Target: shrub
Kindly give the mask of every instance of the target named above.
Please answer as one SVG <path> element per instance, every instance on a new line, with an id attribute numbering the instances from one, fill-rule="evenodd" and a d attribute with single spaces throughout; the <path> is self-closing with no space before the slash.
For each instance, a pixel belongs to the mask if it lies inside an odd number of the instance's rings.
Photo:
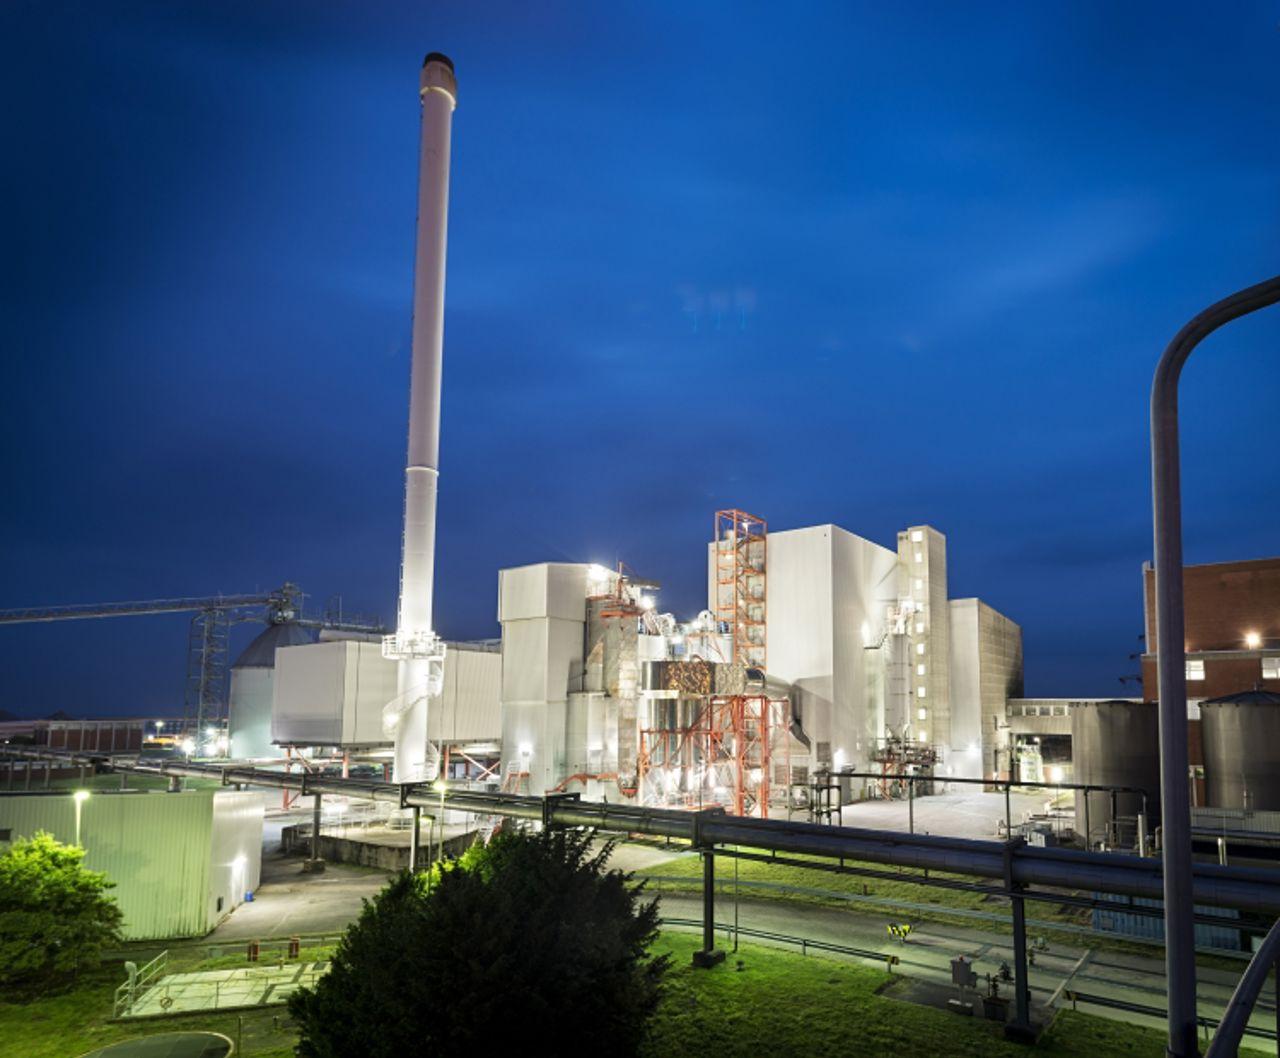
<path id="1" fill-rule="evenodd" d="M 642 901 L 642 888 L 621 872 L 605 870 L 612 845 L 593 853 L 589 833 L 547 829 L 536 836 L 522 831 L 505 832 L 445 870 L 417 876 L 401 874 L 369 903 L 343 940 L 328 972 L 313 989 L 293 996 L 289 1008 L 300 1027 L 302 1058 L 336 1058 L 358 1054 L 378 1058 L 420 1053 L 472 1055 L 502 1039 L 519 1040 L 524 1047 L 564 1047 L 621 1056 L 636 1054 L 658 1000 L 668 958 L 648 958 L 647 950 L 657 931 L 657 903 Z"/>
<path id="2" fill-rule="evenodd" d="M 47 984 L 57 978 L 70 976 L 83 967 L 96 964 L 104 948 L 119 941 L 120 910 L 106 891 L 114 886 L 103 873 L 83 868 L 84 849 L 59 843 L 49 833 L 37 832 L 32 838 L 16 840 L 0 858 L 0 984 L 16 987 Z"/>

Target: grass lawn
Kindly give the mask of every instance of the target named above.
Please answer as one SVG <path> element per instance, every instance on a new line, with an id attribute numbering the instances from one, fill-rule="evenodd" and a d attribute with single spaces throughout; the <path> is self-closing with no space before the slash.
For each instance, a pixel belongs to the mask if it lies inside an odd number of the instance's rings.
<path id="1" fill-rule="evenodd" d="M 154 1020 L 113 1023 L 109 1021 L 115 988 L 125 978 L 121 963 L 107 963 L 93 973 L 84 975 L 75 990 L 23 1004 L 0 1000 L 0 1057 L 5 1058 L 74 1058 L 96 1048 L 141 1035 L 188 1030 L 218 1032 L 243 1043 L 239 1053 L 252 1058 L 284 1058 L 293 1054 L 294 1033 L 289 1029 L 275 1029 L 273 1018 L 285 1020 L 282 1006 L 243 1014 L 241 1021 L 236 1014 L 186 1016 Z"/>
<path id="2" fill-rule="evenodd" d="M 1035 1048 L 1029 1048 L 1006 1041 L 998 1025 L 876 995 L 878 989 L 891 979 L 887 973 L 812 956 L 807 957 L 758 946 L 742 946 L 739 953 L 711 971 L 691 968 L 690 955 L 699 945 L 693 937 L 664 933 L 655 950 L 672 952 L 673 968 L 645 1058 L 679 1054 L 704 1054 L 724 1058 L 764 1054 L 821 1056 L 891 1055 L 895 1058 L 933 1058 L 944 1055 L 964 1058 L 1009 1058 L 1042 1055 L 1066 1058 L 1161 1057 L 1165 1052 L 1164 1033 L 1063 1010 Z"/>
<path id="3" fill-rule="evenodd" d="M 1008 900 L 964 890 L 942 888 L 905 881 L 861 877 L 854 875 L 745 859 L 737 862 L 738 877 L 741 881 L 820 890 L 870 897 L 888 902 L 904 902 L 930 906 L 927 911 L 905 913 L 905 917 L 919 916 L 984 929 L 1006 929 L 1008 924 L 946 914 L 948 909 L 978 911 L 1004 916 L 1008 915 Z M 663 879 L 663 884 L 687 882 L 700 891 L 702 872 L 701 857 L 686 855 L 645 869 L 637 874 Z M 1090 921 L 1088 910 L 1038 901 L 1028 901 L 1028 918 L 1085 925 Z M 848 908 L 861 904 L 844 900 L 837 895 L 825 896 L 800 893 L 790 894 L 764 888 L 751 888 L 752 898 L 775 898 Z M 719 857 L 716 864 L 718 881 L 730 885 L 734 875 L 734 863 L 730 857 Z M 893 871 L 892 867 L 848 861 L 847 866 Z M 899 872 L 907 875 L 924 873 L 903 867 Z M 935 872 L 933 876 L 973 881 Z"/>
<path id="4" fill-rule="evenodd" d="M 695 970 L 688 964 L 698 942 L 691 936 L 669 932 L 660 938 L 654 950 L 671 953 L 674 965 L 645 1055 L 702 1054 L 729 1057 L 765 1053 L 845 1056 L 890 1054 L 897 1058 L 934 1058 L 939 1055 L 999 1058 L 1044 1054 L 1056 1058 L 1113 1058 L 1132 1056 L 1157 1058 L 1165 1052 L 1162 1033 L 1068 1011 L 1062 1012 L 1036 1048 L 1028 1049 L 1005 1041 L 997 1025 L 879 996 L 876 991 L 891 978 L 881 971 L 749 944 L 713 970 Z M 112 993 L 123 975 L 118 962 L 85 977 L 74 991 L 24 1004 L 0 1001 L 0 1058 L 72 1058 L 102 1045 L 139 1035 L 188 1029 L 220 1032 L 242 1042 L 241 1054 L 255 1058 L 284 1058 L 292 1054 L 293 1032 L 273 1025 L 275 1017 L 287 1022 L 282 1006 L 244 1015 L 240 1026 L 236 1015 L 202 1015 L 120 1024 L 108 1022 Z"/>
<path id="5" fill-rule="evenodd" d="M 878 879 L 760 861 L 738 860 L 738 880 L 820 891 L 833 894 L 794 892 L 764 887 L 742 888 L 743 897 L 814 904 L 872 915 L 882 908 L 893 913 L 901 920 L 935 922 L 1006 934 L 1012 929 L 1008 899 L 903 881 Z M 1029 932 L 1055 943 L 1098 948 L 1150 957 L 1162 957 L 1162 945 L 1122 936 L 1093 933 L 1088 935 L 1051 928 L 1056 922 L 1077 927 L 1090 927 L 1092 919 L 1089 909 L 1037 900 L 1027 900 L 1027 919 L 1049 926 L 1029 925 Z M 637 877 L 653 878 L 650 887 L 655 894 L 667 890 L 702 892 L 702 859 L 695 855 L 683 855 L 636 872 Z M 1241 974 L 1246 963 L 1236 958 L 1201 953 L 1197 963 Z M 717 883 L 732 886 L 735 865 L 730 857 L 717 857 Z M 947 913 L 957 909 L 996 915 L 994 920 Z M 894 909 L 893 902 L 924 905 L 923 909 Z M 839 894 L 870 897 L 870 901 L 842 899 Z M 874 869 L 893 870 L 882 865 L 864 864 Z M 902 874 L 923 873 L 904 868 Z M 935 877 L 958 877 L 934 873 Z"/>
<path id="6" fill-rule="evenodd" d="M 89 773 L 82 781 L 77 775 L 50 779 L 50 789 L 81 789 L 115 791 L 120 789 L 121 778 L 119 773 L 103 774 Z M 168 778 L 160 776 L 126 773 L 127 788 L 134 790 L 167 790 Z M 183 778 L 183 790 L 220 788 L 222 784 L 219 779 L 193 778 Z M 31 789 L 43 789 L 43 779 L 41 772 L 33 772 Z"/>

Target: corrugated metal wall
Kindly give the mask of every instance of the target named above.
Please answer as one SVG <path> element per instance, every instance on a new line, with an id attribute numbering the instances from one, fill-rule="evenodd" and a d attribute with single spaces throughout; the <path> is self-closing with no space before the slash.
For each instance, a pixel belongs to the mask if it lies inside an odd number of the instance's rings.
<path id="1" fill-rule="evenodd" d="M 246 891 L 256 890 L 260 881 L 264 803 L 264 795 L 258 792 L 223 790 L 214 793 L 212 804 L 212 822 L 208 876 L 205 891 L 205 928 L 210 929 L 244 900 Z"/>
<path id="2" fill-rule="evenodd" d="M 1158 899 L 1119 896 L 1114 894 L 1094 893 L 1095 899 L 1116 905 L 1116 909 L 1096 907 L 1093 912 L 1093 926 L 1096 930 L 1159 941 L 1164 940 L 1164 922 L 1162 918 L 1138 914 L 1123 910 L 1127 905 L 1156 909 L 1163 909 L 1163 902 Z M 1220 926 L 1203 923 L 1195 923 L 1195 945 L 1201 947 L 1235 951 L 1244 950 L 1239 929 L 1226 924 Z M 1196 905 L 1195 910 L 1197 914 L 1231 920 L 1240 918 L 1238 911 Z"/>
<path id="3" fill-rule="evenodd" d="M 462 646 L 449 648 L 445 663 L 445 681 L 441 696 L 433 702 L 429 714 L 429 737 L 435 740 L 452 741 L 496 741 L 501 737 L 502 721 L 500 704 L 502 680 L 502 655 L 497 652 L 468 649 Z"/>
<path id="4" fill-rule="evenodd" d="M 206 913 L 214 791 L 194 791 L 174 794 L 137 792 L 121 793 L 98 791 L 81 805 L 81 842 L 86 850 L 86 866 L 105 872 L 116 885 L 113 894 L 124 915 L 124 936 L 129 939 L 151 939 L 196 936 L 206 933 L 210 921 Z M 75 804 L 69 792 L 0 796 L 0 829 L 9 829 L 14 837 L 27 837 L 43 829 L 65 843 L 75 842 Z"/>

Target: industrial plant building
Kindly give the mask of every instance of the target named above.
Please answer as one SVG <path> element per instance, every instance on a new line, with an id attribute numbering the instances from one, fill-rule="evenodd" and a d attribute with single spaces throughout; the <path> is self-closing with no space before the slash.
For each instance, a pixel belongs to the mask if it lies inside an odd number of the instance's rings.
<path id="1" fill-rule="evenodd" d="M 721 511 L 708 550 L 707 608 L 689 620 L 660 610 L 658 585 L 590 564 L 544 563 L 500 572 L 498 617 L 502 628 L 502 773 L 508 786 L 533 791 L 585 788 L 589 796 L 767 812 L 768 803 L 820 773 L 920 767 L 940 775 L 982 776 L 995 762 L 994 734 L 1008 697 L 1022 689 L 1021 633 L 1017 625 L 977 599 L 953 600 L 947 594 L 945 536 L 927 525 L 904 529 L 891 550 L 831 524 L 769 533 L 764 519 L 739 511 Z"/>

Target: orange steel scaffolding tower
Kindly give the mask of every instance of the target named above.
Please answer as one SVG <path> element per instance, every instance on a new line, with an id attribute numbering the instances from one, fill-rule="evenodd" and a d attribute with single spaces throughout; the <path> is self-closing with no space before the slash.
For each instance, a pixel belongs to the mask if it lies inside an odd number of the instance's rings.
<path id="1" fill-rule="evenodd" d="M 708 696 L 700 705 L 696 719 L 689 727 L 642 728 L 639 735 L 638 776 L 640 802 L 697 808 L 719 805 L 737 815 L 752 815 L 767 819 L 775 777 L 772 769 L 781 764 L 781 777 L 775 785 L 785 793 L 790 775 L 789 702 L 760 695 Z"/>
<path id="2" fill-rule="evenodd" d="M 733 660 L 739 664 L 764 669 L 766 665 L 766 619 L 767 611 L 766 588 L 767 525 L 764 519 L 737 509 L 716 511 L 713 540 L 716 580 L 715 614 L 717 622 L 732 635 Z"/>

